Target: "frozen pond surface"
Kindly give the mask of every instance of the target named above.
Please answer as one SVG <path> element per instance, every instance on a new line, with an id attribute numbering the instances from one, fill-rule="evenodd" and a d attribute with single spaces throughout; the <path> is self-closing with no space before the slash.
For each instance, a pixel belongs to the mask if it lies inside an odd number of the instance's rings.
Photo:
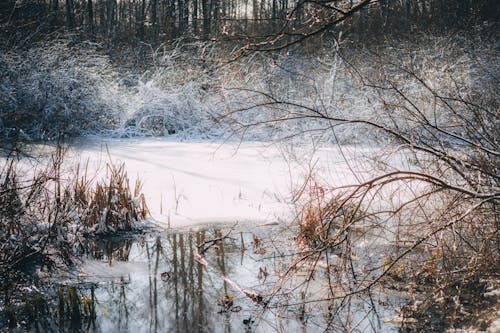
<path id="1" fill-rule="evenodd" d="M 340 185 L 357 182 L 338 148 L 321 149 L 313 153 L 310 147 L 296 147 L 293 152 L 283 146 L 271 145 L 264 143 L 219 143 L 170 141 L 163 139 L 118 139 L 102 141 L 97 139 L 87 139 L 76 147 L 82 163 L 89 161 L 90 169 L 105 171 L 106 162 L 111 159 L 113 163 L 124 162 L 131 181 L 138 177 L 143 181 L 143 188 L 154 222 L 162 226 L 180 227 L 197 224 L 252 221 L 254 223 L 264 223 L 275 222 L 279 219 L 289 221 L 293 215 L 291 203 L 293 191 L 297 190 L 310 172 L 309 167 L 315 167 L 315 177 Z M 362 149 L 346 146 L 341 153 L 351 155 L 363 153 Z M 355 159 L 349 167 L 360 168 L 360 161 Z"/>

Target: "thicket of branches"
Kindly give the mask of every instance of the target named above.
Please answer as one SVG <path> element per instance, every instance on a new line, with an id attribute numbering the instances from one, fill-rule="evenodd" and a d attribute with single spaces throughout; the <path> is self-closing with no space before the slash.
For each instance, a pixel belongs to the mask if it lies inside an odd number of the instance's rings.
<path id="1" fill-rule="evenodd" d="M 495 23 L 496 7 L 489 1 L 400 1 L 258 1 L 159 1 L 99 1 L 3 1 L 1 15 L 3 51 L 0 57 L 1 80 L 0 93 L 0 133 L 6 141 L 54 140 L 58 138 L 105 132 L 121 135 L 165 135 L 182 132 L 212 132 L 216 125 L 210 121 L 212 113 L 223 110 L 243 108 L 252 94 L 220 89 L 227 87 L 277 86 L 275 93 L 285 94 L 296 101 L 312 96 L 302 90 L 291 73 L 298 67 L 307 67 L 314 74 L 305 80 L 319 80 L 314 75 L 324 76 L 323 65 L 312 58 L 302 57 L 303 51 L 327 52 L 341 32 L 346 42 L 354 41 L 353 34 L 368 39 L 395 31 L 406 31 L 434 24 L 450 28 L 456 27 L 457 21 L 466 26 L 489 19 L 487 26 Z M 184 43 L 189 38 L 218 41 L 231 39 L 246 45 L 234 53 L 236 57 L 258 51 L 287 50 L 280 55 L 256 55 L 258 65 L 247 60 L 216 68 L 218 59 L 228 45 L 209 42 Z M 107 48 L 124 44 L 136 46 L 106 56 Z M 285 55 L 291 47 L 300 45 L 295 54 Z M 129 69 L 117 68 L 117 58 Z M 33 43 L 62 37 L 59 41 Z M 170 42 L 177 37 L 186 37 L 179 42 Z M 358 99 L 353 105 L 365 107 Z M 355 50 L 363 43 L 352 46 Z M 303 127 L 298 120 L 295 125 Z M 344 85 L 346 94 L 349 85 Z"/>
<path id="2" fill-rule="evenodd" d="M 159 136 L 175 134 L 190 135 L 209 135 L 216 127 L 210 116 L 210 112 L 219 97 L 216 91 L 217 76 L 198 59 L 197 52 L 216 53 L 213 48 L 201 43 L 167 48 L 162 47 L 148 51 L 151 63 L 146 71 L 141 68 L 123 68 L 113 65 L 111 60 L 96 43 L 69 44 L 67 39 L 35 44 L 28 50 L 11 51 L 0 54 L 0 136 L 2 140 L 0 147 L 6 148 L 10 145 L 31 142 L 66 140 L 79 136 L 95 134 L 117 136 Z M 212 60 L 216 55 L 208 54 L 205 62 Z"/>
<path id="3" fill-rule="evenodd" d="M 4 142 L 42 140 L 49 141 L 114 128 L 119 124 L 121 117 L 121 110 L 116 107 L 116 102 L 104 95 L 106 90 L 112 90 L 116 76 L 114 78 L 107 58 L 96 53 L 93 46 L 69 48 L 63 40 L 46 44 L 42 47 L 35 47 L 23 52 L 7 52 L 0 54 L 0 79 L 2 83 L 0 87 L 0 135 Z"/>
<path id="4" fill-rule="evenodd" d="M 328 313 L 332 313 L 331 328 L 335 328 L 335 316 L 354 295 L 370 298 L 379 286 L 389 286 L 409 291 L 410 303 L 402 309 L 399 321 L 409 331 L 441 331 L 448 328 L 462 328 L 469 325 L 487 327 L 495 320 L 480 311 L 491 311 L 496 301 L 485 291 L 498 288 L 499 250 L 500 239 L 498 213 L 500 196 L 500 176 L 498 62 L 497 41 L 490 30 L 496 26 L 496 21 L 482 31 L 478 28 L 469 34 L 450 36 L 444 39 L 412 35 L 414 41 L 392 39 L 379 46 L 344 48 L 341 43 L 337 45 L 339 62 L 331 62 L 331 84 L 317 83 L 306 71 L 296 70 L 305 98 L 271 89 L 242 89 L 253 93 L 257 102 L 225 115 L 229 118 L 243 112 L 254 115 L 234 121 L 244 133 L 257 126 L 285 126 L 312 121 L 317 125 L 304 130 L 340 142 L 338 132 L 356 132 L 364 138 L 364 143 L 375 144 L 378 149 L 374 161 L 378 171 L 375 176 L 356 174 L 357 183 L 336 185 L 315 180 L 313 170 L 296 196 L 301 198 L 297 220 L 297 242 L 303 248 L 280 282 L 278 290 L 301 290 L 303 294 L 302 304 L 327 303 Z M 307 42 L 327 31 L 328 24 L 335 26 L 336 20 L 330 18 L 316 29 L 291 39 L 284 34 L 263 42 L 249 45 L 243 54 L 251 54 L 255 50 L 285 50 L 297 42 Z M 327 276 L 327 295 L 321 295 L 308 288 L 317 274 Z M 347 93 L 342 78 L 346 72 L 355 78 L 348 86 Z M 296 279 L 296 270 L 308 272 L 305 279 Z M 386 250 L 378 257 L 372 257 L 382 246 Z M 427 293 L 425 297 L 420 297 L 416 291 Z"/>

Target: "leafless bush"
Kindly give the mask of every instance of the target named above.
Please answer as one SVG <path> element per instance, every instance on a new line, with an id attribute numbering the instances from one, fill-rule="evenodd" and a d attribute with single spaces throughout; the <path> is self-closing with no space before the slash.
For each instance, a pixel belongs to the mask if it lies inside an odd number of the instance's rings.
<path id="1" fill-rule="evenodd" d="M 69 260 L 68 251 L 71 247 L 66 232 L 68 216 L 64 214 L 64 205 L 61 199 L 61 177 L 59 173 L 62 160 L 62 152 L 58 151 L 53 157 L 51 166 L 36 171 L 32 179 L 22 177 L 23 171 L 15 159 L 4 161 L 0 175 L 1 183 L 0 197 L 1 207 L 0 216 L 1 220 L 0 229 L 1 262 L 0 275 L 13 274 L 17 271 L 25 269 L 32 262 L 40 261 L 47 265 L 55 264 L 58 258 L 65 258 Z M 59 257 L 52 257 L 49 253 L 60 253 Z"/>
<path id="2" fill-rule="evenodd" d="M 314 120 L 318 126 L 311 128 L 311 132 L 319 132 L 336 140 L 341 126 L 357 132 L 362 127 L 366 145 L 374 144 L 378 149 L 374 160 L 381 168 L 371 178 L 359 177 L 355 184 L 338 186 L 310 183 L 301 191 L 305 205 L 299 208 L 297 242 L 304 247 L 284 275 L 278 290 L 303 288 L 305 295 L 304 303 L 346 300 L 355 295 L 369 294 L 382 285 L 404 290 L 410 295 L 424 291 L 437 295 L 411 310 L 404 308 L 402 315 L 420 318 L 419 325 L 410 325 L 411 320 L 404 321 L 407 329 L 424 330 L 437 323 L 423 319 L 430 314 L 424 310 L 434 310 L 441 328 L 460 327 L 473 321 L 478 310 L 473 304 L 487 304 L 482 292 L 486 285 L 498 283 L 499 234 L 498 207 L 500 196 L 500 160 L 497 74 L 492 65 L 497 59 L 495 52 L 479 55 L 454 47 L 442 52 L 454 51 L 458 53 L 432 59 L 426 54 L 390 50 L 378 58 L 371 50 L 361 62 L 352 61 L 347 67 L 357 76 L 361 94 L 351 85 L 353 103 L 363 100 L 368 109 L 342 113 L 343 100 L 328 104 L 328 91 L 316 89 L 320 94 L 314 98 L 303 100 L 266 91 L 251 90 L 262 101 L 225 115 L 229 117 L 254 109 L 267 111 L 267 118 L 238 123 L 244 131 L 264 123 L 279 127 L 289 122 Z M 311 292 L 308 286 L 317 274 L 327 276 L 328 294 L 319 296 Z M 306 271 L 305 279 L 294 278 L 297 271 Z M 438 308 L 429 305 L 433 302 L 440 304 Z"/>
<path id="3" fill-rule="evenodd" d="M 0 89 L 0 135 L 4 141 L 25 141 L 54 140 L 60 138 L 105 131 L 115 127 L 120 121 L 120 110 L 117 102 L 105 94 L 113 88 L 115 78 L 108 58 L 99 53 L 97 45 L 89 43 L 70 47 L 68 40 L 58 40 L 35 46 L 27 50 L 16 50 L 0 53 L 0 78 L 2 82 Z"/>
<path id="4" fill-rule="evenodd" d="M 361 221 L 366 224 L 369 219 L 368 212 L 363 211 L 359 201 L 358 204 L 354 199 L 341 193 L 333 194 L 332 190 L 311 179 L 307 185 L 307 191 L 303 191 L 294 195 L 301 197 L 306 198 L 306 202 L 299 204 L 300 212 L 298 216 L 298 224 L 299 228 L 296 240 L 299 245 L 304 246 L 310 250 L 327 249 L 333 249 L 340 246 L 345 240 L 351 236 L 352 230 L 358 227 L 357 223 Z"/>

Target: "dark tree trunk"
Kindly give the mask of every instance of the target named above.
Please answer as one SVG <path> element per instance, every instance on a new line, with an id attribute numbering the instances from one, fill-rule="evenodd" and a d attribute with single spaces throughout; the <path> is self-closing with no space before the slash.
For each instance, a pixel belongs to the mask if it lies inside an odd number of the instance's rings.
<path id="1" fill-rule="evenodd" d="M 88 0 L 87 3 L 87 8 L 88 26 L 88 33 L 92 38 L 94 34 L 94 24 L 93 11 L 93 7 L 92 0 Z"/>
<path id="2" fill-rule="evenodd" d="M 252 6 L 253 20 L 258 20 L 258 1 L 256 0 L 252 0 Z"/>
<path id="3" fill-rule="evenodd" d="M 151 11 L 152 31 L 152 39 L 156 44 L 156 42 L 158 38 L 158 18 L 157 14 L 158 8 L 158 0 L 151 0 Z"/>
<path id="4" fill-rule="evenodd" d="M 114 32 L 115 26 L 114 28 L 115 20 L 115 16 L 116 0 L 108 0 L 107 17 L 107 38 L 109 39 L 113 39 L 114 37 Z"/>
<path id="5" fill-rule="evenodd" d="M 210 36 L 210 32 L 211 14 L 211 5 L 210 0 L 202 0 L 203 21 L 203 38 L 204 40 L 208 40 Z"/>
<path id="6" fill-rule="evenodd" d="M 192 27 L 193 35 L 196 36 L 198 35 L 198 0 L 192 0 L 193 4 L 192 19 Z"/>
<path id="7" fill-rule="evenodd" d="M 178 8 L 179 16 L 178 14 L 178 19 L 179 35 L 180 35 L 184 34 L 185 30 L 184 21 L 184 1 L 182 0 L 178 0 L 178 5 L 177 3 Z"/>
<path id="8" fill-rule="evenodd" d="M 59 12 L 59 4 L 58 0 L 52 0 L 51 3 L 51 15 L 50 24 L 53 29 L 58 27 L 59 23 L 58 10 Z"/>
<path id="9" fill-rule="evenodd" d="M 182 12 L 183 12 L 183 18 L 184 34 L 187 30 L 188 32 L 189 24 L 189 0 L 184 0 L 184 4 Z"/>
<path id="10" fill-rule="evenodd" d="M 177 31 L 176 27 L 177 23 L 176 9 L 175 0 L 169 0 L 169 5 L 170 21 L 169 19 L 170 25 L 170 37 L 173 38 L 177 37 Z"/>
<path id="11" fill-rule="evenodd" d="M 220 21 L 219 23 L 220 17 L 220 0 L 212 0 L 211 3 L 213 11 L 212 18 L 213 34 L 217 35 L 219 31 Z"/>
<path id="12" fill-rule="evenodd" d="M 74 14 L 73 5 L 73 0 L 66 0 L 66 4 L 67 22 L 67 26 L 69 30 L 71 30 L 75 28 Z"/>

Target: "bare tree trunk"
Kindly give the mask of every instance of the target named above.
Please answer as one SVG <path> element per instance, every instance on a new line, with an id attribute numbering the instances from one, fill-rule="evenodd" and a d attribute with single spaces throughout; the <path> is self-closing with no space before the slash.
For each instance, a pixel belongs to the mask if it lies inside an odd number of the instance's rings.
<path id="1" fill-rule="evenodd" d="M 93 7 L 92 0 L 88 0 L 87 3 L 87 8 L 88 26 L 88 33 L 91 37 L 93 40 L 94 30 L 94 26 Z"/>
<path id="2" fill-rule="evenodd" d="M 179 35 L 181 35 L 183 34 L 185 30 L 184 23 L 184 12 L 183 14 L 184 6 L 184 2 L 183 0 L 179 0 L 177 1 L 178 13 L 179 11 L 178 19 Z"/>
<path id="3" fill-rule="evenodd" d="M 157 15 L 158 7 L 158 0 L 151 0 L 151 11 L 152 31 L 152 39 L 154 43 L 156 43 L 158 36 L 158 19 Z"/>
<path id="4" fill-rule="evenodd" d="M 116 0 L 108 0 L 107 15 L 107 30 L 106 35 L 108 39 L 113 39 L 114 37 L 114 32 L 115 28 L 114 26 L 115 22 L 115 18 Z"/>
<path id="5" fill-rule="evenodd" d="M 273 33 L 276 29 L 277 25 L 277 17 L 278 7 L 277 0 L 272 0 L 271 16 L 273 29 Z"/>
<path id="6" fill-rule="evenodd" d="M 302 5 L 301 0 L 297 0 L 296 5 L 295 19 L 294 26 L 296 27 L 300 27 L 302 23 Z"/>
<path id="7" fill-rule="evenodd" d="M 258 25 L 259 14 L 258 5 L 258 0 L 252 0 L 252 18 L 253 22 L 252 27 L 252 31 L 255 33 L 257 29 Z"/>
<path id="8" fill-rule="evenodd" d="M 280 16 L 282 20 L 286 19 L 287 15 L 287 13 L 289 5 L 288 0 L 281 0 L 281 14 Z"/>
<path id="9" fill-rule="evenodd" d="M 212 7 L 213 11 L 212 18 L 213 24 L 212 22 L 213 30 L 213 34 L 217 37 L 219 31 L 220 21 L 219 23 L 220 17 L 220 0 L 212 0 Z"/>
<path id="10" fill-rule="evenodd" d="M 69 30 L 71 30 L 75 28 L 74 14 L 73 5 L 73 0 L 66 0 L 66 4 L 67 22 L 67 26 Z"/>
<path id="11" fill-rule="evenodd" d="M 194 36 L 197 36 L 198 34 L 198 21 L 197 23 L 198 17 L 198 0 L 192 0 L 193 2 L 192 21 L 192 31 Z"/>
<path id="12" fill-rule="evenodd" d="M 52 0 L 51 5 L 51 16 L 50 23 L 52 28 L 56 28 L 58 26 L 59 22 L 58 14 L 59 8 L 59 4 L 58 0 Z"/>
<path id="13" fill-rule="evenodd" d="M 178 18 L 179 22 L 179 35 L 183 35 L 188 29 L 189 21 L 189 1 L 187 0 L 178 0 L 178 4 L 179 16 Z"/>
<path id="14" fill-rule="evenodd" d="M 169 0 L 170 24 L 170 38 L 174 38 L 177 37 L 177 31 L 176 27 L 177 21 L 175 0 Z"/>
<path id="15" fill-rule="evenodd" d="M 210 32 L 211 14 L 211 4 L 210 0 L 202 0 L 203 23 L 203 38 L 204 40 L 208 40 L 210 36 Z"/>
<path id="16" fill-rule="evenodd" d="M 189 25 L 189 0 L 184 0 L 183 15 L 183 19 L 184 33 L 188 31 Z"/>
<path id="17" fill-rule="evenodd" d="M 136 36 L 137 36 L 139 40 L 143 40 L 144 36 L 144 20 L 145 4 L 145 0 L 143 0 L 141 6 L 139 3 L 135 3 L 135 24 Z"/>

